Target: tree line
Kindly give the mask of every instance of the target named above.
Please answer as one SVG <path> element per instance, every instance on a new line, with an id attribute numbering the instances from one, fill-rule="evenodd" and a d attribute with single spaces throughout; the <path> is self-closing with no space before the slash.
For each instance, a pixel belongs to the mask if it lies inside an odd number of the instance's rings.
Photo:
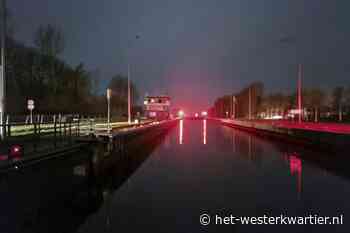
<path id="1" fill-rule="evenodd" d="M 337 120 L 342 121 L 345 116 L 350 114 L 350 87 L 345 87 L 339 86 L 329 90 L 325 90 L 318 88 L 307 88 L 303 89 L 302 94 L 302 98 L 303 108 L 307 109 L 307 114 L 305 116 L 306 120 L 318 122 L 320 118 L 324 120 Z M 278 93 L 272 93 L 272 94 L 264 96 L 261 104 L 259 112 L 263 112 L 268 115 L 274 114 L 285 115 L 287 114 L 288 110 L 297 108 L 297 93 L 288 94 Z"/>
<path id="2" fill-rule="evenodd" d="M 64 36 L 61 30 L 56 26 L 49 24 L 40 26 L 35 33 L 33 40 L 34 46 L 27 46 L 13 38 L 12 34 L 9 33 L 6 38 L 6 110 L 7 114 L 25 114 L 27 111 L 26 106 L 28 98 L 35 100 L 35 111 L 42 114 L 66 114 L 70 113 L 81 114 L 106 114 L 106 105 L 105 88 L 101 88 L 101 77 L 99 71 L 91 71 L 86 68 L 83 63 L 76 66 L 69 65 L 59 57 L 65 49 L 65 43 Z M 112 106 L 112 114 L 125 115 L 127 111 L 127 78 L 121 74 L 114 75 L 107 86 L 111 88 L 113 97 Z M 137 89 L 134 83 L 131 83 L 131 88 L 132 98 L 135 104 L 139 96 Z"/>

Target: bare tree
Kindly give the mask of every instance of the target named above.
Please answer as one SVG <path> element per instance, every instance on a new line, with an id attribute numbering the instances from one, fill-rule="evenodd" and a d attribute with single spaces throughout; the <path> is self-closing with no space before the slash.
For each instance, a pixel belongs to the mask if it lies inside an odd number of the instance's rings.
<path id="1" fill-rule="evenodd" d="M 98 95 L 100 88 L 100 84 L 101 74 L 100 70 L 97 69 L 95 70 L 91 72 L 90 71 L 91 87 L 91 91 L 94 96 L 98 96 Z"/>
<path id="2" fill-rule="evenodd" d="M 5 9 L 5 11 L 1 10 L 0 13 L 0 17 L 1 21 L 6 20 L 6 36 L 7 38 L 12 37 L 15 31 L 17 25 L 16 24 L 14 20 L 14 18 L 11 10 L 6 6 Z M 3 24 L 1 22 L 0 27 L 0 28 L 2 32 L 2 28 Z M 4 11 L 5 13 L 5 18 L 3 15 Z"/>
<path id="3" fill-rule="evenodd" d="M 345 101 L 344 98 L 344 87 L 335 87 L 333 91 L 333 107 L 338 110 L 338 120 L 341 121 L 343 120 L 343 106 Z"/>
<path id="4" fill-rule="evenodd" d="M 56 75 L 55 68 L 55 61 L 58 55 L 63 52 L 64 48 L 64 39 L 62 31 L 56 26 L 50 24 L 43 26 L 42 24 L 35 33 L 34 42 L 35 44 L 43 56 L 43 57 L 48 59 L 50 64 L 51 68 L 50 67 L 51 73 L 50 78 L 49 78 L 51 86 L 55 94 L 57 91 L 57 81 L 55 75 Z"/>
<path id="5" fill-rule="evenodd" d="M 62 31 L 56 26 L 49 24 L 44 26 L 42 25 L 40 26 L 36 32 L 34 40 L 35 45 L 39 48 L 40 52 L 44 55 L 52 57 L 55 57 L 64 51 L 64 39 Z"/>

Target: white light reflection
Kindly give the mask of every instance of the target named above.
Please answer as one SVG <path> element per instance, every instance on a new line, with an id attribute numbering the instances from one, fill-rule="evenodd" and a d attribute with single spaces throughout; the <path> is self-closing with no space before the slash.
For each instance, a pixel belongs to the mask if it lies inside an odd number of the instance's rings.
<path id="1" fill-rule="evenodd" d="M 207 122 L 205 118 L 203 121 L 203 144 L 206 145 L 207 143 Z"/>
<path id="2" fill-rule="evenodd" d="M 182 146 L 183 142 L 183 120 L 180 120 L 179 135 L 179 144 L 181 144 Z"/>

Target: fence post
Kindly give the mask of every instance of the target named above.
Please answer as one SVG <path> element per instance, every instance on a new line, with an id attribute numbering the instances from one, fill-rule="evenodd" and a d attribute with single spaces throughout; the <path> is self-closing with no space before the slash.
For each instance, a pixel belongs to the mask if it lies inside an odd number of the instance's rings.
<path id="1" fill-rule="evenodd" d="M 8 114 L 6 119 L 7 129 L 7 133 L 8 137 L 11 137 L 11 126 L 9 120 L 9 116 Z M 6 133 L 5 134 L 6 136 Z"/>
<path id="2" fill-rule="evenodd" d="M 71 131 L 72 125 L 72 121 L 71 119 L 68 123 L 69 131 L 69 141 L 71 144 L 72 140 L 72 129 Z"/>
<path id="3" fill-rule="evenodd" d="M 36 123 L 33 123 L 34 129 L 34 136 L 36 137 L 37 132 L 37 128 Z"/>
<path id="4" fill-rule="evenodd" d="M 59 126 L 60 136 L 60 140 L 62 140 L 62 117 L 60 113 L 59 116 Z"/>
<path id="5" fill-rule="evenodd" d="M 54 130 L 54 146 L 56 149 L 57 143 L 56 145 L 57 137 L 57 126 L 56 115 L 53 116 Z"/>
<path id="6" fill-rule="evenodd" d="M 77 125 L 78 123 L 77 130 L 77 135 L 75 135 L 79 137 L 80 135 L 80 115 L 78 118 L 78 122 Z"/>
<path id="7" fill-rule="evenodd" d="M 63 136 L 66 137 L 66 119 L 64 119 L 63 126 Z"/>
<path id="8" fill-rule="evenodd" d="M 40 140 L 41 132 L 41 125 L 40 121 L 37 122 L 38 128 L 38 140 Z"/>

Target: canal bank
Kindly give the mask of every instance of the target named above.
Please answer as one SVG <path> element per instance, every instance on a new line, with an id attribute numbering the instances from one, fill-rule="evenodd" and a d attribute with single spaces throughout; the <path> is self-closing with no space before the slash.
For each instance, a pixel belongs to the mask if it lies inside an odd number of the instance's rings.
<path id="1" fill-rule="evenodd" d="M 215 121 L 227 126 L 253 132 L 263 136 L 275 138 L 289 142 L 312 146 L 316 146 L 324 149 L 337 150 L 346 148 L 350 142 L 350 125 L 333 123 L 315 123 L 303 122 L 301 123 L 289 121 L 259 120 L 238 120 L 218 118 L 210 118 L 210 120 Z"/>
<path id="2" fill-rule="evenodd" d="M 176 124 L 178 120 L 172 120 L 157 122 L 150 122 L 139 124 L 134 124 L 124 128 L 113 129 L 110 133 L 101 130 L 97 131 L 92 135 L 81 137 L 70 137 L 68 142 L 66 144 L 59 146 L 55 146 L 63 140 L 51 142 L 44 146 L 43 145 L 37 146 L 38 141 L 33 141 L 34 147 L 38 147 L 42 149 L 33 150 L 29 154 L 26 146 L 24 146 L 26 142 L 17 142 L 14 146 L 18 148 L 16 154 L 12 154 L 12 149 L 8 154 L 0 155 L 5 158 L 0 161 L 0 173 L 5 173 L 10 170 L 19 170 L 25 167 L 45 161 L 57 158 L 62 158 L 83 150 L 92 155 L 94 161 L 109 154 L 116 153 L 122 153 L 126 146 L 135 138 L 139 138 L 145 135 L 156 135 L 168 130 Z M 46 143 L 41 139 L 40 144 Z"/>
<path id="3" fill-rule="evenodd" d="M 114 145 L 109 141 L 105 141 L 101 138 L 97 139 L 81 140 L 75 145 L 64 150 L 54 151 L 44 154 L 39 154 L 34 158 L 29 158 L 19 161 L 14 161 L 6 167 L 7 169 L 0 172 L 0 203 L 3 213 L 0 219 L 0 232 L 15 233 L 19 232 L 28 233 L 36 232 L 41 233 L 47 232 L 60 233 L 73 233 L 85 220 L 91 214 L 97 211 L 102 204 L 109 201 L 109 196 L 123 185 L 163 141 L 166 135 L 178 122 L 162 122 L 144 127 L 134 128 L 117 136 L 124 138 L 123 145 Z"/>

